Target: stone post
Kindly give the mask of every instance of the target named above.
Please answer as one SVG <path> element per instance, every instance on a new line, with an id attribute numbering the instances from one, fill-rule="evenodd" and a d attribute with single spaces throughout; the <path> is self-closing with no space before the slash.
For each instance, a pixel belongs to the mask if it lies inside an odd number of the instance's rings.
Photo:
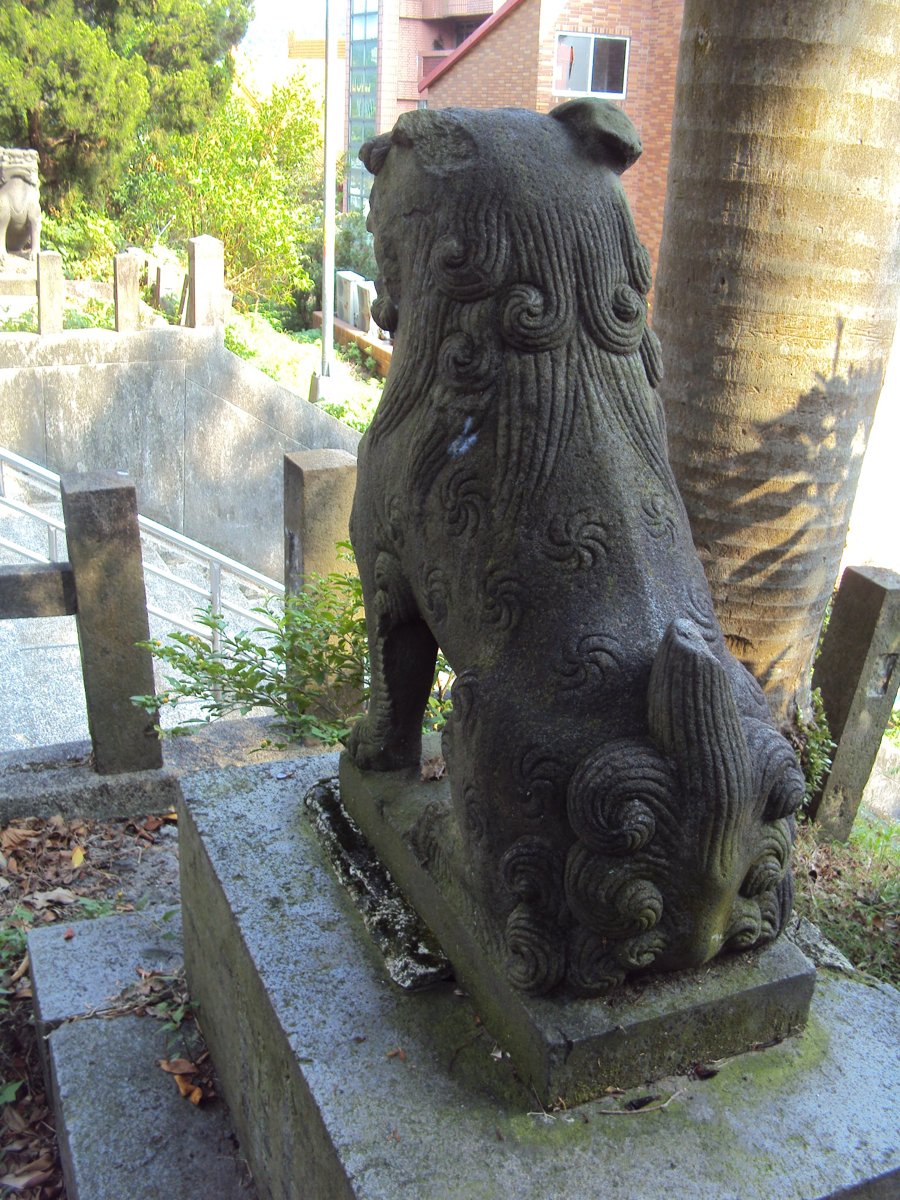
<path id="1" fill-rule="evenodd" d="M 42 335 L 62 332 L 65 289 L 61 256 L 58 252 L 42 251 L 37 254 L 38 329 Z"/>
<path id="2" fill-rule="evenodd" d="M 306 576 L 313 574 L 323 575 L 335 571 L 347 571 L 347 565 L 338 559 L 335 549 L 336 542 L 349 540 L 349 521 L 356 481 L 356 458 L 348 452 L 336 449 L 325 449 L 284 455 L 284 477 L 285 587 L 288 592 L 299 592 Z"/>
<path id="3" fill-rule="evenodd" d="M 118 332 L 134 331 L 140 328 L 139 307 L 139 261 L 132 253 L 123 253 L 114 255 L 114 281 L 115 327 Z"/>
<path id="4" fill-rule="evenodd" d="M 190 239 L 188 245 L 189 273 L 188 306 L 186 324 L 190 327 L 222 327 L 224 322 L 224 247 L 221 241 L 208 235 L 202 235 Z"/>
<path id="5" fill-rule="evenodd" d="M 843 841 L 848 837 L 883 736 L 900 683 L 900 576 L 886 568 L 849 566 L 843 574 L 813 675 L 813 687 L 819 687 L 833 740 L 837 744 L 831 771 L 811 810 L 823 834 Z"/>
<path id="6" fill-rule="evenodd" d="M 135 642 L 149 639 L 149 632 L 134 484 L 120 473 L 62 476 L 61 491 L 70 562 L 75 578 L 77 609 L 76 616 L 90 734 L 94 750 L 95 768 L 100 775 L 162 767 L 161 745 L 154 728 L 159 718 L 132 705 L 130 696 L 154 692 L 152 657 L 147 650 L 137 648 Z"/>

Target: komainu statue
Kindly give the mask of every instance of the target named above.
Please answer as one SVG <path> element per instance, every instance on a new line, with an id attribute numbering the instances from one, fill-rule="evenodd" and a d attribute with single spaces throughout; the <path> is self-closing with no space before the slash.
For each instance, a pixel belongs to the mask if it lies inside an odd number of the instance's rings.
<path id="1" fill-rule="evenodd" d="M 803 781 L 789 743 L 775 730 L 760 687 L 725 647 L 667 457 L 664 418 L 655 388 L 662 371 L 659 344 L 647 325 L 649 258 L 637 237 L 619 177 L 642 149 L 626 115 L 605 100 L 574 100 L 543 116 L 522 110 L 411 112 L 362 148 L 361 157 L 374 176 L 369 224 L 380 269 L 375 319 L 395 336 L 393 363 L 380 407 L 361 445 L 351 532 L 364 589 L 372 668 L 371 708 L 351 735 L 350 754 L 360 768 L 386 772 L 419 762 L 421 721 L 439 646 L 454 669 L 453 711 L 443 739 L 452 795 L 452 819 L 421 820 L 415 841 L 424 860 L 455 849 L 480 912 L 496 930 L 510 980 L 528 993 L 602 994 L 633 973 L 696 966 L 720 953 L 774 940 L 786 923 L 793 895 L 789 863 Z"/>
<path id="2" fill-rule="evenodd" d="M 41 213 L 39 199 L 38 158 L 36 151 L 21 149 L 8 149 L 0 147 L 0 269 L 4 265 L 7 251 L 20 251 L 28 247 L 28 257 L 33 259 L 40 250 Z"/>

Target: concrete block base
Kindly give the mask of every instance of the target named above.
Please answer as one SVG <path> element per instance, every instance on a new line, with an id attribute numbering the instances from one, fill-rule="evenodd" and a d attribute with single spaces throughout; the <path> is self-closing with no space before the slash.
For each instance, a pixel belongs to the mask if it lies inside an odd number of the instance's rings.
<path id="1" fill-rule="evenodd" d="M 240 1140 L 261 1195 L 282 1200 L 458 1200 L 488 1197 L 533 1200 L 562 1195 L 572 1200 L 664 1200 L 688 1194 L 695 1200 L 809 1200 L 842 1196 L 886 1200 L 900 1189 L 900 1152 L 890 1098 L 900 1085 L 900 1003 L 896 992 L 820 971 L 806 1032 L 770 1047 L 717 1062 L 710 1077 L 669 1077 L 567 1109 L 542 1107 L 487 1031 L 468 998 L 450 983 L 422 993 L 404 993 L 391 984 L 358 916 L 327 867 L 302 807 L 304 792 L 337 765 L 324 757 L 292 764 L 289 779 L 282 763 L 197 774 L 185 781 L 180 820 L 183 919 L 188 979 Z"/>
<path id="2" fill-rule="evenodd" d="M 466 865 L 449 838 L 442 843 L 442 871 L 439 875 L 414 849 L 416 825 L 423 812 L 450 814 L 449 780 L 422 782 L 417 771 L 361 772 L 344 753 L 340 762 L 340 796 L 343 804 L 452 962 L 457 978 L 527 1085 L 545 1105 L 560 1100 L 569 1105 L 598 1096 L 611 1086 L 628 1086 L 731 1054 L 799 1032 L 806 1021 L 815 978 L 814 968 L 795 946 L 783 939 L 747 954 L 723 956 L 697 969 L 644 977 L 621 987 L 604 1000 L 529 996 L 509 985 L 503 940 L 489 913 L 474 908 L 466 886 Z M 439 748 L 426 744 L 426 755 Z"/>

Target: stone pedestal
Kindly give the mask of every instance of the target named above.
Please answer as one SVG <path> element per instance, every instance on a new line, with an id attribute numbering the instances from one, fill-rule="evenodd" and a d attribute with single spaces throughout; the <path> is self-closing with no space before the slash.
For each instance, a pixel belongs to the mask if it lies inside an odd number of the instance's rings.
<path id="1" fill-rule="evenodd" d="M 500 929 L 492 925 L 491 915 L 477 909 L 467 893 L 465 862 L 454 859 L 452 846 L 443 843 L 440 876 L 414 850 L 416 822 L 426 808 L 450 810 L 449 780 L 421 782 L 418 771 L 360 772 L 346 754 L 341 757 L 340 782 L 342 802 L 449 957 L 462 986 L 472 998 L 486 1025 L 534 1093 L 547 1106 L 561 1098 L 567 1105 L 599 1095 L 610 1086 L 632 1086 L 642 1080 L 689 1068 L 692 1063 L 721 1058 L 799 1031 L 806 1022 L 814 981 L 813 966 L 785 939 L 745 954 L 720 957 L 697 969 L 649 976 L 618 988 L 604 1000 L 530 996 L 509 984 Z M 426 756 L 439 751 L 437 737 L 426 740 Z"/>
<path id="2" fill-rule="evenodd" d="M 301 801 L 311 783 L 336 771 L 336 756 L 198 774 L 185 783 L 179 823 L 185 953 L 189 983 L 229 1106 L 261 1196 L 277 1200 L 470 1200 L 487 1195 L 502 1200 L 598 1200 L 666 1200 L 689 1195 L 692 1200 L 813 1200 L 842 1196 L 886 1200 L 900 1184 L 900 1152 L 890 1098 L 900 1085 L 896 1055 L 900 1026 L 897 992 L 820 973 L 806 1033 L 682 1077 L 658 1080 L 575 1107 L 543 1106 L 519 1078 L 469 999 L 450 983 L 422 993 L 403 992 L 390 983 L 358 916 L 325 864 Z"/>

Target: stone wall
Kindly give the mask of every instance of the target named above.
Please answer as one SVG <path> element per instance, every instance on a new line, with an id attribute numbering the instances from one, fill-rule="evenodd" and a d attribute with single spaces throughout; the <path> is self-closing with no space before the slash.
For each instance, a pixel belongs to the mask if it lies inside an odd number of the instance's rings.
<path id="1" fill-rule="evenodd" d="M 74 331 L 52 336 L 0 334 L 0 444 L 56 472 L 117 470 L 127 472 L 136 483 L 139 512 L 280 580 L 283 573 L 283 453 L 314 449 L 340 449 L 355 453 L 360 435 L 225 350 L 218 330 L 169 327 L 130 333 Z"/>

